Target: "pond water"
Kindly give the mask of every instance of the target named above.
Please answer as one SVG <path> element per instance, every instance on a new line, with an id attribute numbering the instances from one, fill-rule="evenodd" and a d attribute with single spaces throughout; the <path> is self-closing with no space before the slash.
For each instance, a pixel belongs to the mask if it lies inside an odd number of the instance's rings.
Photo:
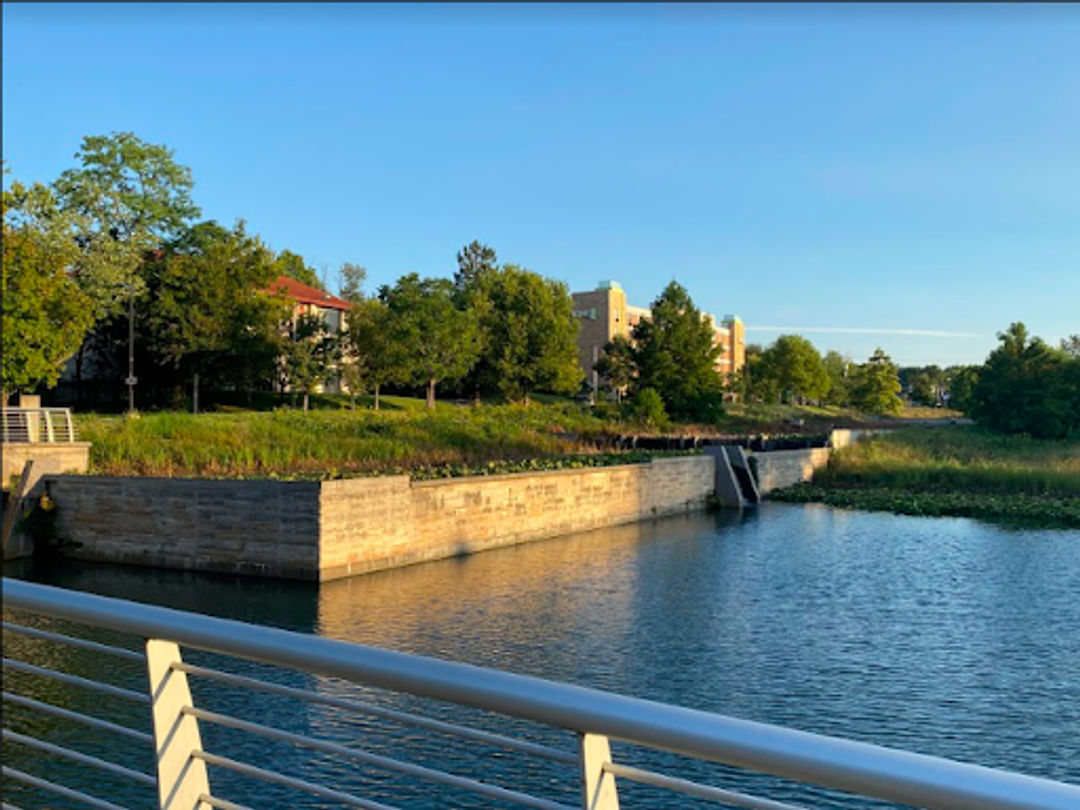
<path id="1" fill-rule="evenodd" d="M 7 572 L 56 585 L 493 667 L 746 718 L 1080 783 L 1080 532 L 1012 529 L 965 519 L 921 518 L 839 510 L 817 505 L 766 504 L 756 510 L 663 519 L 317 585 L 70 563 L 45 572 L 28 567 Z M 331 709 L 194 685 L 196 703 L 243 717 L 429 762 L 448 761 L 468 772 L 564 801 L 573 801 L 574 773 L 487 752 L 479 764 L 420 733 L 395 737 L 380 724 Z M 272 743 L 255 743 L 230 729 L 204 729 L 208 749 L 357 791 L 402 807 L 505 807 L 354 767 L 326 756 Z M 851 808 L 884 805 L 726 769 L 616 748 L 616 756 L 815 807 Z M 332 803 L 212 770 L 215 792 L 255 807 L 332 807 Z M 368 692 L 334 679 L 278 671 L 268 677 L 335 696 Z M 18 686 L 77 707 L 98 702 L 57 685 L 19 675 Z M 629 789 L 624 806 L 689 807 L 695 803 L 648 789 Z M 425 706 L 424 711 L 517 732 L 516 725 L 446 707 Z M 79 656 L 80 665 L 101 668 L 103 677 L 138 687 L 139 674 Z M 12 658 L 42 654 L 42 643 L 4 634 Z M 23 807 L 65 806 L 12 787 L 11 800 Z M 68 735 L 64 723 L 16 717 L 14 725 Z M 38 773 L 44 765 L 12 744 L 4 752 Z M 569 743 L 564 736 L 524 730 L 531 738 Z M 416 704 L 400 697 L 367 695 L 393 706 Z M 115 754 L 149 770 L 142 752 Z M 53 651 L 53 666 L 74 671 L 71 660 Z M 229 661 L 231 671 L 257 671 L 257 666 Z M 132 793 L 129 807 L 148 805 Z M 90 738 L 79 728 L 77 748 Z M 130 724 L 146 727 L 135 710 Z"/>

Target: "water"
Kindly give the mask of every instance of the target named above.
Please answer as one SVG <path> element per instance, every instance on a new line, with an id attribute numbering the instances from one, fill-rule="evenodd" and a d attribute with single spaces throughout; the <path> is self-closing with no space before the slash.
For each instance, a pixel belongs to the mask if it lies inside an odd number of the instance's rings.
<path id="1" fill-rule="evenodd" d="M 695 515 L 615 528 L 319 585 L 84 565 L 23 574 L 38 581 L 575 683 L 681 705 L 1080 783 L 1080 532 L 1010 529 L 965 519 L 919 518 L 772 503 L 745 514 Z M 196 703 L 243 717 L 429 763 L 450 759 L 462 770 L 572 802 L 574 774 L 512 756 L 449 754 L 442 740 L 419 734 L 391 736 L 386 727 L 334 710 L 195 685 Z M 209 750 L 334 783 L 384 801 L 404 789 L 403 807 L 505 807 L 367 771 L 330 757 L 203 726 Z M 879 805 L 723 768 L 691 768 L 682 774 L 820 807 L 863 807 Z M 251 794 L 253 782 L 212 770 L 215 791 L 259 807 L 335 805 L 274 787 Z M 269 677 L 326 694 L 358 694 L 355 686 L 331 679 L 277 670 Z M 498 729 L 522 731 L 519 725 L 452 708 L 425 705 L 424 710 Z M 691 807 L 693 802 L 647 790 L 627 792 L 636 807 Z M 78 657 L 113 682 L 138 684 L 139 674 Z M 675 760 L 618 748 L 615 756 L 670 768 Z M 15 718 L 80 741 L 88 739 L 60 722 Z M 47 699 L 62 697 L 77 708 L 86 698 L 49 684 Z M 525 729 L 530 738 L 570 746 L 568 736 Z M 6 635 L 8 646 L 43 651 L 43 645 Z M 405 698 L 373 695 L 387 705 L 415 705 Z M 43 691 L 40 681 L 21 677 L 19 686 Z M 229 660 L 232 671 L 257 671 L 261 668 Z M 38 808 L 29 794 L 16 803 Z M 142 752 L 116 754 L 137 761 Z"/>

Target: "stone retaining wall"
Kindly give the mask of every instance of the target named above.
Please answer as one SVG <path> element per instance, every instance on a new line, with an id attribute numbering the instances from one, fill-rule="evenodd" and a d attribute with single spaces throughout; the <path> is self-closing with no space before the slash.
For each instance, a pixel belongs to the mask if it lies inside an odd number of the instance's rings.
<path id="1" fill-rule="evenodd" d="M 772 451 L 761 453 L 753 453 L 751 457 L 756 465 L 759 492 L 763 493 L 811 480 L 815 471 L 827 465 L 832 449 L 827 447 L 793 450 Z"/>
<path id="2" fill-rule="evenodd" d="M 311 482 L 57 476 L 45 479 L 58 508 L 58 536 L 82 544 L 73 557 L 174 568 L 306 579 L 328 579 L 702 508 L 714 487 L 714 460 L 704 455 L 655 459 L 644 464 L 417 482 L 402 476 Z"/>

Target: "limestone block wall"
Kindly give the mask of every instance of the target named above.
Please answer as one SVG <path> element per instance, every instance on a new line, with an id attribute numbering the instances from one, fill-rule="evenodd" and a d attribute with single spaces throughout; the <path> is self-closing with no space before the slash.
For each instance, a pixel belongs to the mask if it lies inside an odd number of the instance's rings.
<path id="1" fill-rule="evenodd" d="M 57 505 L 57 536 L 83 544 L 71 555 L 82 558 L 159 567 L 295 578 L 312 578 L 318 564 L 319 513 L 318 482 L 243 481 L 195 479 L 81 476 L 58 476 L 45 479 L 50 493 Z"/>
<path id="2" fill-rule="evenodd" d="M 781 450 L 752 454 L 756 465 L 759 491 L 763 494 L 775 489 L 791 486 L 798 483 L 811 480 L 815 471 L 827 465 L 831 452 L 830 447 L 822 447 L 793 450 Z"/>
<path id="3" fill-rule="evenodd" d="M 0 448 L 2 459 L 2 486 L 5 490 L 9 488 L 11 477 L 21 475 L 25 462 L 32 459 L 34 466 L 28 486 L 28 491 L 33 488 L 45 474 L 84 473 L 89 469 L 90 442 L 38 443 L 4 442 Z"/>
<path id="4" fill-rule="evenodd" d="M 58 508 L 58 536 L 81 544 L 72 557 L 161 567 L 306 579 L 329 579 L 701 508 L 714 486 L 714 460 L 706 456 L 686 456 L 612 467 L 414 482 L 403 476 L 316 482 L 249 481 L 81 476 L 53 476 L 45 479 Z"/>
<path id="5" fill-rule="evenodd" d="M 328 579 L 523 542 L 701 508 L 713 488 L 714 460 L 703 455 L 654 460 L 650 463 L 597 468 L 412 482 L 403 477 L 325 482 L 320 496 L 322 527 L 320 550 L 320 578 Z"/>

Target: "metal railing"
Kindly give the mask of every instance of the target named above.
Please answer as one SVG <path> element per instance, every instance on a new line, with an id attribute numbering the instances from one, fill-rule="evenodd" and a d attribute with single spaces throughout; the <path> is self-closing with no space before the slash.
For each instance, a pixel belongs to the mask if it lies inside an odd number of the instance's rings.
<path id="1" fill-rule="evenodd" d="M 2 431 L 2 441 L 6 443 L 69 443 L 77 441 L 75 423 L 69 408 L 37 408 L 3 407 L 0 411 L 0 431 Z"/>
<path id="2" fill-rule="evenodd" d="M 37 752 L 42 767 L 60 758 L 131 784 L 158 808 L 244 808 L 210 784 L 238 776 L 261 783 L 261 790 L 292 790 L 345 806 L 385 810 L 404 780 L 419 780 L 439 791 L 462 791 L 497 802 L 550 810 L 617 810 L 620 791 L 635 782 L 688 797 L 761 810 L 795 810 L 789 802 L 668 774 L 628 761 L 615 761 L 609 740 L 632 744 L 636 750 L 673 753 L 707 763 L 717 763 L 874 798 L 927 808 L 999 810 L 1075 810 L 1080 807 L 1080 786 L 668 705 L 540 679 L 4 578 L 4 609 L 48 618 L 50 630 L 5 618 L 4 630 L 49 645 L 57 643 L 83 651 L 77 654 L 145 668 L 145 689 L 137 690 L 54 669 L 56 660 L 68 663 L 72 656 L 50 658 L 51 667 L 5 657 L 5 724 L 15 709 L 79 724 L 152 750 L 153 774 L 4 727 L 3 742 Z M 222 656 L 249 668 L 283 667 L 360 690 L 392 690 L 396 697 L 444 702 L 516 723 L 544 725 L 550 734 L 541 741 L 426 714 L 347 693 L 330 694 L 185 661 L 178 644 L 216 660 Z M 263 712 L 257 722 L 194 705 L 188 679 L 204 687 L 300 701 L 327 709 L 333 717 L 359 715 L 369 718 L 342 742 L 273 726 Z M 337 775 L 363 769 L 384 772 L 378 790 L 347 789 L 310 776 L 305 768 L 286 769 L 268 754 L 255 763 L 203 747 L 202 737 L 213 727 L 337 758 L 351 767 L 332 770 Z M 528 780 L 516 778 L 532 765 L 498 772 L 515 783 L 506 785 L 441 768 L 447 761 L 461 763 L 450 742 L 469 750 L 498 748 L 529 763 L 543 762 L 564 778 L 562 788 L 545 797 L 522 789 Z M 149 722 L 145 730 L 6 690 L 14 672 L 21 678 L 46 679 L 138 707 Z M 378 751 L 365 734 L 376 720 L 449 740 L 437 747 L 438 764 L 422 764 L 402 759 L 398 739 Z M 115 796 L 105 797 L 5 764 L 4 780 L 101 808 L 120 808 Z M 140 651 L 56 632 L 58 620 L 136 636 L 146 641 Z"/>

